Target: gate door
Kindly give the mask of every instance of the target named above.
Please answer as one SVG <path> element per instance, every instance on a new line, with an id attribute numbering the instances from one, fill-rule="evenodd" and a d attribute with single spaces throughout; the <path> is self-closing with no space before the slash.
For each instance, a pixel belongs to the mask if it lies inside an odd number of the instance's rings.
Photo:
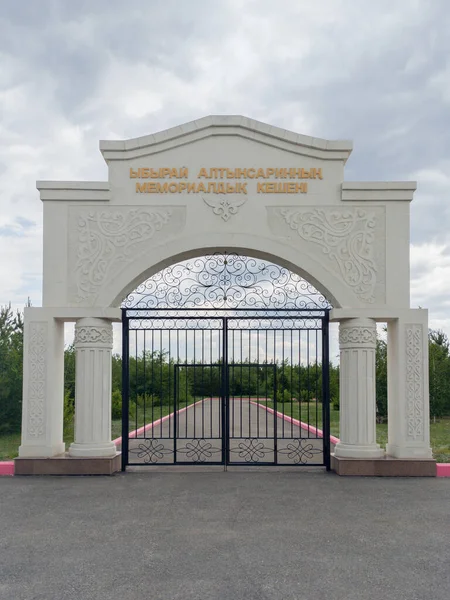
<path id="1" fill-rule="evenodd" d="M 330 458 L 329 431 L 329 369 L 328 346 L 328 311 L 311 310 L 297 311 L 293 310 L 275 311 L 247 310 L 245 314 L 227 318 L 225 324 L 228 343 L 225 354 L 228 367 L 226 399 L 228 407 L 227 464 L 280 465 L 303 466 L 323 465 L 329 468 Z"/>
<path id="2" fill-rule="evenodd" d="M 123 470 L 128 465 L 207 464 L 252 465 L 323 465 L 329 468 L 330 450 L 329 437 L 328 311 L 286 311 L 281 315 L 276 311 L 245 310 L 245 316 L 155 316 L 148 310 L 124 310 L 123 314 L 123 420 L 122 451 Z"/>
<path id="3" fill-rule="evenodd" d="M 180 463 L 205 464 L 223 464 L 225 460 L 224 391 L 223 351 L 224 345 L 224 318 L 195 316 L 189 311 L 172 316 L 170 312 L 161 317 L 161 311 L 123 309 L 122 408 L 122 470 L 128 465 L 167 465 Z"/>
<path id="4" fill-rule="evenodd" d="M 225 405 L 223 391 L 223 364 L 176 364 L 175 368 L 174 405 L 174 463 L 214 464 L 224 464 L 226 455 L 225 416 Z"/>

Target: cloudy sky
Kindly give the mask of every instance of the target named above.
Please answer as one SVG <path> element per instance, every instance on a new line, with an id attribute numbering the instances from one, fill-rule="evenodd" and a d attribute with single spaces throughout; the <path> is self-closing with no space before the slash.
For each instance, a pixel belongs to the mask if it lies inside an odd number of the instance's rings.
<path id="1" fill-rule="evenodd" d="M 36 179 L 105 180 L 108 172 L 98 149 L 98 140 L 137 137 L 210 114 L 241 114 L 304 134 L 331 139 L 353 139 L 355 148 L 346 170 L 347 180 L 417 180 L 419 188 L 412 206 L 412 306 L 429 307 L 431 325 L 450 331 L 450 6 L 449 0 L 97 0 L 1 0 L 0 13 L 0 302 L 22 306 L 29 295 L 34 306 L 41 305 L 42 206 L 35 188 Z"/>

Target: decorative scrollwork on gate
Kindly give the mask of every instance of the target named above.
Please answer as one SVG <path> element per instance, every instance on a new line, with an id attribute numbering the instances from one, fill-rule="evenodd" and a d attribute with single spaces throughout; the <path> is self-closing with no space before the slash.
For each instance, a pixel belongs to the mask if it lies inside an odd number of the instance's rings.
<path id="1" fill-rule="evenodd" d="M 234 254 L 218 253 L 185 261 L 166 268 L 148 279 L 126 298 L 123 304 L 124 308 L 140 308 L 153 309 L 176 308 L 233 309 L 239 308 L 292 309 L 327 309 L 331 307 L 325 297 L 303 278 L 284 267 L 262 260 Z"/>
<path id="2" fill-rule="evenodd" d="M 193 439 L 185 444 L 185 448 L 177 447 L 177 454 L 184 454 L 189 462 L 198 463 L 202 463 L 210 461 L 213 457 L 214 454 L 218 454 L 222 452 L 222 448 L 213 446 L 212 443 L 202 438 L 198 439 Z"/>
<path id="3" fill-rule="evenodd" d="M 138 459 L 142 459 L 144 463 L 150 464 L 151 463 L 156 463 L 163 460 L 165 456 L 174 454 L 173 448 L 167 448 L 164 444 L 164 440 L 152 438 L 150 439 L 143 439 L 134 447 L 130 447 L 129 451 L 131 454 L 135 454 Z M 133 438 L 130 438 L 130 446 L 134 442 Z"/>
<path id="4" fill-rule="evenodd" d="M 297 438 L 290 441 L 285 448 L 278 449 L 278 453 L 286 455 L 295 464 L 306 464 L 313 459 L 315 454 L 323 454 L 323 449 L 314 446 L 309 439 L 305 439 Z"/>
<path id="5" fill-rule="evenodd" d="M 268 455 L 273 455 L 274 451 L 273 447 L 265 446 L 263 442 L 255 438 L 248 438 L 240 441 L 236 448 L 230 448 L 230 453 L 238 454 L 240 459 L 248 463 L 257 463 L 264 459 Z"/>

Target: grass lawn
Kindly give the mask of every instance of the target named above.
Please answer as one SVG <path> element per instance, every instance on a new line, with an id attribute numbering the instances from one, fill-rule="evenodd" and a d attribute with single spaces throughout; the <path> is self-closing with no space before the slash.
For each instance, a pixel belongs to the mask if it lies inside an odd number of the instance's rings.
<path id="1" fill-rule="evenodd" d="M 441 463 L 450 462 L 450 418 L 446 417 L 431 423 L 430 428 L 431 445 L 435 459 Z M 285 414 L 309 423 L 322 429 L 322 408 L 320 404 L 316 405 L 312 403 L 293 404 L 291 409 L 290 403 L 278 403 L 277 409 Z M 20 433 L 0 435 L 0 461 L 9 460 L 17 456 L 20 443 Z M 137 415 L 130 416 L 130 432 L 151 421 L 152 413 L 147 408 L 145 418 L 143 409 L 138 407 Z M 332 435 L 339 437 L 339 411 L 330 409 L 330 427 Z M 377 442 L 384 448 L 387 441 L 387 424 L 377 424 Z M 170 413 L 170 406 L 154 407 L 152 419 L 156 420 Z M 74 440 L 73 424 L 67 424 L 64 431 L 64 441 L 67 447 Z M 112 439 L 120 438 L 122 431 L 122 424 L 120 419 L 112 421 Z M 268 406 L 273 408 L 273 402 L 267 402 Z"/>
<path id="2" fill-rule="evenodd" d="M 430 423 L 430 440 L 433 451 L 433 455 L 437 462 L 444 463 L 450 462 L 450 417 L 440 419 Z M 316 405 L 310 402 L 309 409 L 309 421 L 308 418 L 308 403 L 301 403 L 301 416 L 299 416 L 300 410 L 298 403 L 292 405 L 292 411 L 290 403 L 278 403 L 277 407 L 278 411 L 301 420 L 322 429 L 322 412 L 320 403 L 317 407 L 317 421 L 318 425 L 316 425 Z M 376 424 L 377 441 L 383 449 L 386 446 L 388 434 L 388 423 Z M 332 435 L 339 437 L 339 412 L 330 408 L 330 429 Z M 268 405 L 273 407 L 273 403 L 268 402 Z"/>
<path id="3" fill-rule="evenodd" d="M 290 403 L 277 403 L 277 408 L 278 412 L 282 412 L 287 415 L 299 420 L 306 422 L 315 427 L 322 429 L 322 407 L 320 403 L 316 404 L 313 402 L 300 404 L 296 402 L 291 405 Z M 330 430 L 332 435 L 339 437 L 339 412 L 330 408 Z M 273 409 L 273 402 L 268 402 L 267 405 Z"/>

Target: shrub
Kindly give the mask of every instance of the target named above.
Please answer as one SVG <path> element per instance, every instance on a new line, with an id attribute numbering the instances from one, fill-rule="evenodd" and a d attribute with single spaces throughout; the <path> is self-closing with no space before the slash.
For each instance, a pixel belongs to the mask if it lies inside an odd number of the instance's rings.
<path id="1" fill-rule="evenodd" d="M 279 390 L 277 393 L 277 402 L 280 403 L 290 403 L 292 398 L 292 396 L 289 390 L 285 389 L 283 390 Z"/>
<path id="2" fill-rule="evenodd" d="M 70 390 L 66 389 L 64 393 L 64 426 L 72 424 L 73 422 L 75 410 L 74 403 L 74 399 L 71 395 Z"/>
<path id="3" fill-rule="evenodd" d="M 114 390 L 112 393 L 112 397 L 111 410 L 112 408 L 111 417 L 114 421 L 115 420 L 121 419 L 122 415 L 122 398 L 120 390 Z"/>
<path id="4" fill-rule="evenodd" d="M 335 396 L 331 396 L 330 401 L 331 406 L 334 410 L 339 411 L 340 407 L 340 400 L 339 395 Z"/>

